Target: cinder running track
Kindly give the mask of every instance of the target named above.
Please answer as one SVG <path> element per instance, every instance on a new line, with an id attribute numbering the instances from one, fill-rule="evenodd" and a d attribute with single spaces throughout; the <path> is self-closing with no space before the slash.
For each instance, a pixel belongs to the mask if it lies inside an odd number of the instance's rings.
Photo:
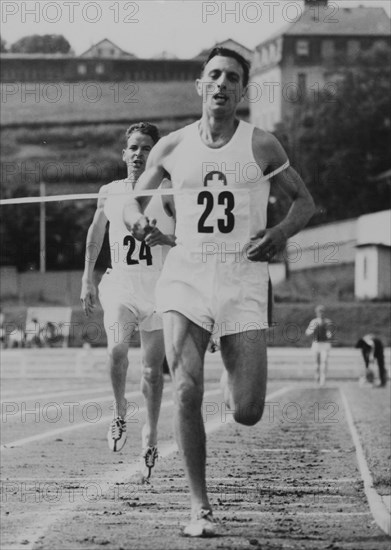
<path id="1" fill-rule="evenodd" d="M 139 389 L 137 368 L 130 371 L 128 401 L 132 403 L 128 425 L 128 442 L 119 454 L 110 453 L 106 441 L 107 427 L 112 415 L 112 399 L 101 353 L 77 367 L 76 351 L 58 350 L 58 359 L 51 349 L 47 355 L 41 351 L 39 369 L 30 360 L 20 368 L 12 351 L 3 353 L 2 444 L 2 549 L 78 550 L 95 548 L 144 550 L 177 549 L 351 549 L 389 549 L 390 539 L 375 521 L 366 496 L 354 438 L 355 423 L 361 400 L 355 390 L 359 373 L 355 351 L 343 351 L 336 357 L 326 387 L 318 388 L 311 382 L 312 370 L 304 351 L 271 350 L 271 364 L 267 403 L 263 419 L 257 426 L 249 428 L 236 425 L 223 404 L 218 384 L 221 368 L 219 355 L 207 355 L 206 377 L 207 381 L 203 412 L 208 438 L 208 485 L 220 535 L 212 539 L 187 539 L 181 535 L 181 527 L 188 519 L 188 492 L 180 459 L 174 443 L 172 425 L 173 409 L 171 383 L 166 381 L 160 424 L 160 459 L 150 484 L 140 485 L 136 474 L 140 443 L 140 430 L 145 413 Z M 385 414 L 390 406 L 389 391 L 369 389 L 377 402 L 382 401 L 381 407 Z M 131 362 L 137 363 L 139 350 L 130 350 Z M 357 377 L 352 380 L 351 373 L 355 368 Z"/>

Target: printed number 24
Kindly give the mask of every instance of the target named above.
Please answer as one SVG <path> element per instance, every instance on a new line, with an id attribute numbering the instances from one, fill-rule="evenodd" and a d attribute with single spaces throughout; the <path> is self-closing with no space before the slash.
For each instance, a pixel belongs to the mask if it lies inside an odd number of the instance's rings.
<path id="1" fill-rule="evenodd" d="M 217 222 L 218 228 L 221 233 L 229 233 L 233 230 L 235 223 L 235 218 L 232 210 L 234 209 L 235 203 L 234 197 L 232 193 L 228 191 L 222 191 L 218 196 L 217 201 L 219 205 L 225 206 L 225 219 L 218 219 Z M 198 222 L 198 232 L 203 233 L 214 233 L 214 228 L 210 225 L 204 225 L 213 208 L 214 204 L 214 195 L 209 191 L 201 191 L 198 196 L 198 204 L 205 204 L 205 209 Z"/>
<path id="2" fill-rule="evenodd" d="M 138 259 L 132 259 L 132 256 L 135 251 L 136 247 L 136 240 L 131 236 L 129 235 L 124 238 L 123 245 L 129 247 L 126 258 L 127 265 L 132 265 L 139 264 L 140 260 L 145 260 L 148 266 L 152 265 L 152 256 L 150 246 L 146 245 L 144 241 L 141 242 L 139 254 L 139 261 Z"/>

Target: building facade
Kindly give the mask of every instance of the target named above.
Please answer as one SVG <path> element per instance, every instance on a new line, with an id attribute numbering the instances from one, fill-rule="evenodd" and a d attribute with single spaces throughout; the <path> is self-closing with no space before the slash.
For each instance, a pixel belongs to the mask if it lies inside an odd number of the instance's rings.
<path id="1" fill-rule="evenodd" d="M 51 83 L 63 82 L 104 81 L 108 82 L 141 81 L 192 81 L 199 76 L 201 68 L 201 61 L 197 59 L 190 60 L 176 59 L 148 59 L 115 57 L 111 58 L 87 57 L 75 57 L 66 55 L 48 54 L 1 54 L 0 77 L 2 83 L 33 82 Z"/>
<path id="2" fill-rule="evenodd" d="M 359 53 L 379 44 L 390 46 L 390 20 L 383 8 L 360 7 L 352 8 L 340 8 L 334 3 L 323 0 L 305 0 L 304 9 L 297 20 L 288 24 L 284 30 L 258 45 L 254 52 L 251 81 L 249 92 L 251 120 L 254 124 L 272 132 L 277 123 L 288 120 L 292 115 L 295 107 L 303 98 L 310 95 L 315 98 L 323 91 L 334 92 L 336 88 L 336 74 L 340 68 L 352 63 Z"/>
<path id="3" fill-rule="evenodd" d="M 79 56 L 59 54 L 29 54 L 7 53 L 1 54 L 0 75 L 1 82 L 5 83 L 34 82 L 50 83 L 61 82 L 76 82 L 91 81 L 122 82 L 126 81 L 135 82 L 142 81 L 146 82 L 173 81 L 193 81 L 199 77 L 202 65 L 210 49 L 204 50 L 192 59 L 176 59 L 164 52 L 158 57 L 145 59 L 139 58 L 128 52 L 124 51 L 108 39 L 104 39 L 90 48 Z M 252 51 L 232 39 L 228 39 L 214 45 L 231 48 L 237 51 L 251 62 Z"/>
<path id="4" fill-rule="evenodd" d="M 365 215 L 358 218 L 356 251 L 355 264 L 355 294 L 358 299 L 387 299 L 391 298 L 391 210 L 381 212 Z"/>

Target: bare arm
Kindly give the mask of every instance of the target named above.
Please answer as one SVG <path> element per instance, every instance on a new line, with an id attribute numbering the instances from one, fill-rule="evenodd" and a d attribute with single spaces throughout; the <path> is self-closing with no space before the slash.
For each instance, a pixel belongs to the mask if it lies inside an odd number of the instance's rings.
<path id="1" fill-rule="evenodd" d="M 93 220 L 87 232 L 84 270 L 82 278 L 81 300 L 84 311 L 87 317 L 92 311 L 96 304 L 96 289 L 93 280 L 93 274 L 96 262 L 102 247 L 107 223 L 107 218 L 104 212 L 104 206 L 106 198 L 106 186 L 101 188 L 98 200 L 97 208 L 95 212 Z"/>
<path id="2" fill-rule="evenodd" d="M 248 252 L 249 259 L 256 261 L 265 261 L 285 246 L 287 239 L 301 230 L 308 222 L 314 213 L 315 209 L 313 200 L 303 181 L 297 172 L 290 165 L 287 169 L 272 178 L 271 184 L 279 186 L 289 197 L 291 201 L 291 206 L 285 218 L 277 225 L 268 229 L 259 231 L 252 239 L 252 243 Z M 267 174 L 287 162 L 287 156 L 279 141 L 270 134 L 260 133 L 255 136 L 253 143 L 255 157 L 262 170 Z"/>
<path id="3" fill-rule="evenodd" d="M 142 190 L 148 190 L 157 189 L 164 178 L 165 172 L 163 165 L 163 160 L 165 152 L 164 141 L 162 146 L 160 141 L 152 150 L 148 158 L 146 169 L 137 182 L 135 187 L 135 191 L 140 191 L 140 196 L 130 198 L 124 206 L 123 215 L 123 220 L 127 228 L 136 239 L 143 240 L 151 229 L 148 218 L 143 214 L 151 199 L 151 196 L 142 196 Z"/>
<path id="4" fill-rule="evenodd" d="M 174 196 L 172 195 L 162 195 L 162 202 L 164 210 L 168 216 L 173 218 L 175 222 L 176 220 L 176 212 Z M 166 178 L 162 181 L 162 183 L 161 187 L 164 189 L 172 188 L 172 183 L 170 179 Z"/>
<path id="5" fill-rule="evenodd" d="M 153 226 L 153 230 L 145 237 L 145 243 L 150 246 L 161 245 L 167 245 L 172 247 L 176 245 L 176 238 L 175 234 L 163 234 L 156 225 L 156 221 L 152 220 L 149 225 Z M 162 203 L 165 213 L 175 221 L 176 217 L 175 204 L 173 195 L 161 195 Z M 172 184 L 170 179 L 166 178 L 161 182 L 161 189 L 168 189 L 172 188 Z"/>
<path id="6" fill-rule="evenodd" d="M 305 332 L 305 333 L 307 336 L 311 336 L 315 331 L 315 330 L 317 327 L 317 323 L 316 319 L 313 319 L 310 323 Z"/>
<path id="7" fill-rule="evenodd" d="M 162 233 L 156 225 L 156 220 L 152 220 L 150 223 L 150 227 L 152 227 L 152 229 L 146 236 L 144 240 L 147 245 L 151 247 L 158 245 L 167 245 L 173 248 L 176 244 L 176 236 L 173 234 L 166 234 Z"/>

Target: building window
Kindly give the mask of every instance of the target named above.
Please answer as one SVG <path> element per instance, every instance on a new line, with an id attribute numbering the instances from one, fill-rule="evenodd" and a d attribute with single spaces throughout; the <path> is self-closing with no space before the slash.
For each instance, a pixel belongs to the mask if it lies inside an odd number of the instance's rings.
<path id="1" fill-rule="evenodd" d="M 95 68 L 96 74 L 103 74 L 104 72 L 104 64 L 102 63 L 98 63 L 100 64 L 97 64 Z"/>
<path id="2" fill-rule="evenodd" d="M 87 68 L 85 64 L 78 64 L 77 69 L 78 74 L 81 75 L 85 75 L 87 72 Z"/>
<path id="3" fill-rule="evenodd" d="M 111 56 L 114 56 L 115 54 L 115 50 L 112 48 L 110 51 Z"/>
<path id="4" fill-rule="evenodd" d="M 275 44 L 271 44 L 269 50 L 270 61 L 273 62 L 275 60 L 276 56 L 276 51 Z"/>
<path id="5" fill-rule="evenodd" d="M 361 48 L 365 50 L 367 50 L 371 48 L 373 44 L 373 40 L 370 38 L 363 38 L 365 39 L 361 39 Z"/>
<path id="6" fill-rule="evenodd" d="M 352 39 L 353 40 L 348 40 L 347 47 L 349 57 L 356 57 L 358 54 L 360 50 L 360 42 L 361 41 Z"/>
<path id="7" fill-rule="evenodd" d="M 344 39 L 336 39 L 335 44 L 336 51 L 337 55 L 345 54 L 346 52 L 347 43 L 346 42 Z"/>
<path id="8" fill-rule="evenodd" d="M 334 55 L 334 41 L 332 40 L 327 39 L 322 41 L 321 54 L 321 55 L 323 59 L 328 59 L 333 57 Z"/>
<path id="9" fill-rule="evenodd" d="M 101 56 L 102 54 L 102 49 L 101 48 L 97 48 L 97 52 L 98 56 Z"/>
<path id="10" fill-rule="evenodd" d="M 309 55 L 309 41 L 307 40 L 297 40 L 296 43 L 296 54 L 299 56 L 308 57 Z"/>

